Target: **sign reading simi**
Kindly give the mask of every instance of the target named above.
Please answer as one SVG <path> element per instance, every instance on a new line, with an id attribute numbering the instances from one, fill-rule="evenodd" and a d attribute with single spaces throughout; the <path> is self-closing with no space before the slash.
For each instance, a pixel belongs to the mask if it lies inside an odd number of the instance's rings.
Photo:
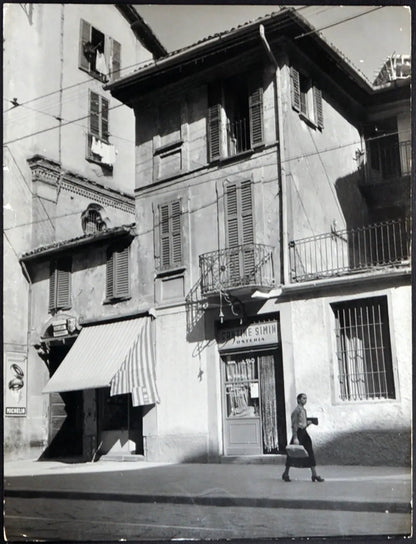
<path id="1" fill-rule="evenodd" d="M 278 331 L 277 320 L 272 321 L 257 323 L 236 327 L 220 329 L 217 334 L 217 341 L 219 350 L 223 350 L 236 349 L 248 347 L 269 345 L 278 343 Z"/>

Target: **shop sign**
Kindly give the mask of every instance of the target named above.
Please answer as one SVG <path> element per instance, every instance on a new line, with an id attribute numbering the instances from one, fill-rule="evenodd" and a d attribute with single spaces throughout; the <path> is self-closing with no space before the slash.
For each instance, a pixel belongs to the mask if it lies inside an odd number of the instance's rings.
<path id="1" fill-rule="evenodd" d="M 5 416 L 10 416 L 19 417 L 26 416 L 27 410 L 27 360 L 25 355 L 20 353 L 7 353 L 5 358 L 6 362 L 5 374 L 5 400 L 4 404 L 5 410 Z"/>
<path id="2" fill-rule="evenodd" d="M 217 337 L 218 346 L 219 350 L 239 349 L 240 348 L 260 346 L 278 343 L 278 325 L 276 320 L 266 322 L 254 323 L 236 327 L 220 329 L 218 332 Z"/>

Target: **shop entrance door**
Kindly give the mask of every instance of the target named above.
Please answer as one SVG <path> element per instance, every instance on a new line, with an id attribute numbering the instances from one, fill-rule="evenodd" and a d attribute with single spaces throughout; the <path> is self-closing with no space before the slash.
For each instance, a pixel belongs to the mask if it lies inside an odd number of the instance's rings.
<path id="1" fill-rule="evenodd" d="M 286 445 L 283 378 L 280 351 L 274 350 L 250 352 L 222 355 L 222 363 L 223 415 L 224 443 L 225 455 L 255 455 L 279 453 Z"/>

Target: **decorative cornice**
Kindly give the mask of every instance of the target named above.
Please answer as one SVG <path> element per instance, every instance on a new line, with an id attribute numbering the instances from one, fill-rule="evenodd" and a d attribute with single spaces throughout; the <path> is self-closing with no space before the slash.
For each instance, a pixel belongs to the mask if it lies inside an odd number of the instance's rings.
<path id="1" fill-rule="evenodd" d="M 134 196 L 106 187 L 100 185 L 74 172 L 64 170 L 58 162 L 46 158 L 40 155 L 36 155 L 27 160 L 32 172 L 32 182 L 42 182 L 60 189 L 72 192 L 98 202 L 104 205 L 119 209 L 128 213 L 134 214 Z"/>

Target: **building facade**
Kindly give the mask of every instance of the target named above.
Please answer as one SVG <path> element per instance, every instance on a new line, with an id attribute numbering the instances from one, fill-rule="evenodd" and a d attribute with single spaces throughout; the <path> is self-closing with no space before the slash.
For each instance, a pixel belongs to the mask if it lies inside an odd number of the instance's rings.
<path id="1" fill-rule="evenodd" d="M 309 414 L 318 418 L 319 426 L 311 430 L 320 462 L 378 464 L 407 464 L 410 459 L 411 379 L 410 238 L 410 137 L 409 78 L 373 86 L 302 18 L 290 9 L 196 43 L 107 86 L 114 97 L 134 109 L 137 124 L 136 145 L 135 199 L 140 301 L 155 309 L 156 378 L 160 401 L 151 408 L 152 422 L 142 433 L 146 459 L 179 461 L 218 460 L 225 456 L 282 454 L 291 435 L 290 418 L 299 391 L 309 394 Z"/>
<path id="2" fill-rule="evenodd" d="M 46 4 L 4 4 L 5 31 L 4 86 L 8 107 L 4 115 L 4 377 L 4 457 L 22 458 L 35 457 L 45 453 L 62 427 L 81 424 L 76 410 L 84 410 L 79 399 L 62 400 L 42 393 L 45 383 L 80 330 L 80 321 L 122 315 L 134 304 L 126 298 L 126 285 L 121 287 L 121 297 L 107 286 L 103 295 L 97 284 L 95 296 L 95 274 L 100 274 L 101 261 L 114 263 L 114 288 L 117 289 L 116 268 L 126 270 L 125 253 L 117 260 L 110 244 L 132 236 L 134 217 L 134 159 L 135 121 L 133 113 L 103 89 L 105 84 L 129 73 L 167 52 L 131 5 Z M 56 455 L 71 454 L 71 435 L 66 435 Z M 82 441 L 73 443 L 77 454 L 83 454 Z M 84 453 L 89 457 L 91 448 L 84 445 Z"/>

